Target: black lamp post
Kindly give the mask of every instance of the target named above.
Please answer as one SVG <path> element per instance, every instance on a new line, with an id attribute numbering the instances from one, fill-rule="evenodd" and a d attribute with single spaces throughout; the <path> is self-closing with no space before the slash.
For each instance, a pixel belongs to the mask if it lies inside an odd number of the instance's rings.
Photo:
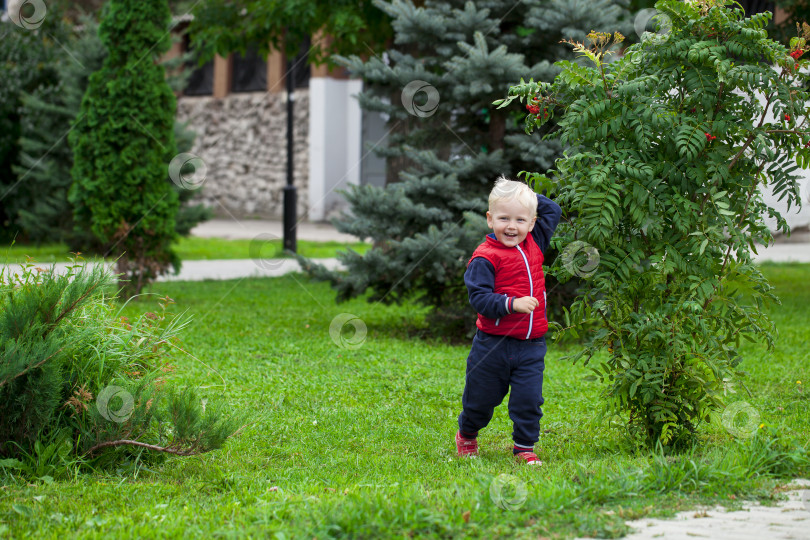
<path id="1" fill-rule="evenodd" d="M 296 231 L 297 195 L 296 188 L 293 184 L 294 175 L 293 170 L 294 142 L 293 138 L 294 110 L 293 106 L 295 81 L 295 61 L 287 63 L 288 69 L 285 77 L 287 97 L 287 168 L 286 183 L 283 194 L 283 245 L 285 250 L 297 252 Z"/>

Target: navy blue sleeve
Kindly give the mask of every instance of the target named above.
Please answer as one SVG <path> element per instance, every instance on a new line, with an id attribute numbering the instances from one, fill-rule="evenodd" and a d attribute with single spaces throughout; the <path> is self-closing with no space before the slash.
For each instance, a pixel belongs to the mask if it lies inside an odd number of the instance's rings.
<path id="1" fill-rule="evenodd" d="M 497 319 L 512 313 L 509 309 L 509 305 L 514 299 L 502 294 L 494 293 L 495 272 L 492 263 L 482 257 L 476 257 L 469 264 L 464 276 L 464 280 L 468 290 L 470 305 L 480 314 L 488 318 Z"/>
<path id="2" fill-rule="evenodd" d="M 550 199 L 537 193 L 537 218 L 531 234 L 544 254 L 548 248 L 553 234 L 559 223 L 561 215 L 561 209 L 559 205 Z"/>

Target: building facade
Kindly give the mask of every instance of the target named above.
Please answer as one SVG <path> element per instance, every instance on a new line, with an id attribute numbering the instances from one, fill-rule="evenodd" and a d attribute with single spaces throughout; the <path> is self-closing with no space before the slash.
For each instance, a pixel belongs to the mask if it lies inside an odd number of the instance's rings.
<path id="1" fill-rule="evenodd" d="M 197 198 L 219 215 L 240 218 L 281 218 L 283 206 L 283 188 L 286 183 L 287 139 L 286 77 L 295 64 L 294 119 L 294 184 L 297 189 L 297 211 L 299 218 L 317 221 L 328 219 L 347 207 L 339 192 L 353 185 L 384 182 L 384 160 L 361 148 L 368 134 L 381 133 L 382 119 L 373 115 L 364 118 L 354 95 L 362 91 L 362 81 L 349 79 L 342 69 L 329 71 L 325 66 L 308 66 L 305 54 L 308 44 L 304 44 L 302 55 L 290 61 L 280 52 L 272 52 L 265 61 L 254 51 L 217 58 L 202 66 L 186 66 L 192 71 L 187 88 L 178 98 L 177 118 L 197 134 L 192 152 L 206 164 L 205 180 Z M 187 40 L 175 44 L 168 57 L 182 55 L 188 47 Z"/>

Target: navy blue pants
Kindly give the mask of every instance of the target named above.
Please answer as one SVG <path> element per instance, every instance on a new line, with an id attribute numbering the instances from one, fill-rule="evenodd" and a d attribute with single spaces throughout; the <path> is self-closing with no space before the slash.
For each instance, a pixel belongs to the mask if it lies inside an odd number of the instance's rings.
<path id="1" fill-rule="evenodd" d="M 526 340 L 493 335 L 478 330 L 474 338 L 471 350 L 467 360 L 465 386 L 462 398 L 463 409 L 458 419 L 459 430 L 468 436 L 477 436 L 478 431 L 489 423 L 496 407 L 500 404 L 511 388 L 508 406 L 509 414 L 514 426 L 513 439 L 516 444 L 526 447 L 533 446 L 539 439 L 539 422 L 542 416 L 541 406 L 543 405 L 542 388 L 545 355 L 547 349 L 544 337 Z"/>

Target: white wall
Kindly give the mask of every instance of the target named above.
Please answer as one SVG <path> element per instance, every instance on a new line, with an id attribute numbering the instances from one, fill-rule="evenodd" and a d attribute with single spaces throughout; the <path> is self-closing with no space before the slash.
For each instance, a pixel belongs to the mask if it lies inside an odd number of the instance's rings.
<path id="1" fill-rule="evenodd" d="M 307 219 L 311 221 L 325 220 L 336 215 L 347 206 L 344 199 L 338 192 L 353 184 L 360 185 L 360 175 L 362 124 L 361 110 L 354 95 L 362 91 L 362 80 L 339 80 L 326 77 L 310 78 L 309 89 L 309 208 Z"/>
<path id="2" fill-rule="evenodd" d="M 804 174 L 801 187 L 802 201 L 802 208 L 797 208 L 794 204 L 788 212 L 786 200 L 778 201 L 778 197 L 774 195 L 770 189 L 763 189 L 763 196 L 765 203 L 777 210 L 785 219 L 792 231 L 797 228 L 810 226 L 810 174 L 810 170 L 799 171 Z M 769 228 L 775 232 L 777 227 L 776 219 L 771 218 L 765 214 L 764 219 Z"/>
<path id="3" fill-rule="evenodd" d="M 799 227 L 807 227 L 810 223 L 810 169 L 802 170 L 800 169 L 795 172 L 803 177 L 800 179 L 801 189 L 801 199 L 802 207 L 798 208 L 794 205 L 788 212 L 786 200 L 779 201 L 777 196 L 774 196 L 772 189 L 768 186 L 760 189 L 763 195 L 764 202 L 779 212 L 785 219 L 792 230 Z M 776 232 L 777 224 L 776 219 L 770 218 L 767 214 L 762 217 L 772 232 Z M 781 118 L 777 121 L 773 113 L 773 109 L 769 109 L 766 115 L 765 121 L 777 124 L 781 124 Z M 766 102 L 764 95 L 758 95 L 761 105 L 764 106 Z M 797 118 L 797 122 L 801 122 L 804 118 Z"/>

